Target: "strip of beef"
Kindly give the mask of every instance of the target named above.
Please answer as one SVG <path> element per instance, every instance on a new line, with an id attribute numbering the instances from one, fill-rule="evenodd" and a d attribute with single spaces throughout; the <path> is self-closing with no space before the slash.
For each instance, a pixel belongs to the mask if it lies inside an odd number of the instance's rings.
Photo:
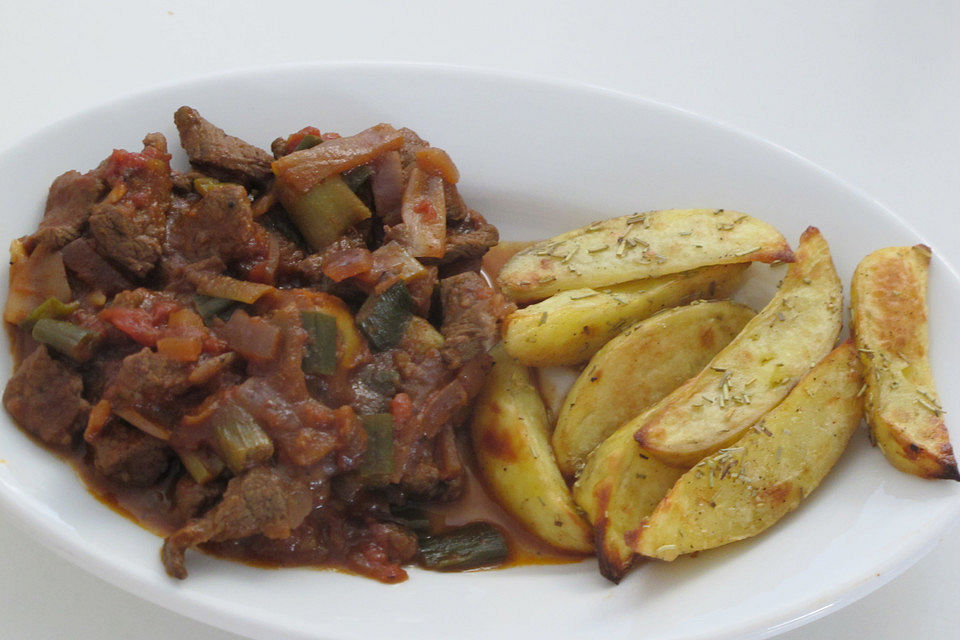
<path id="1" fill-rule="evenodd" d="M 446 239 L 446 253 L 440 261 L 445 264 L 461 260 L 468 260 L 482 257 L 489 248 L 497 244 L 499 240 L 498 228 L 488 223 L 478 212 L 468 208 L 466 216 L 459 220 L 451 221 L 448 217 L 448 225 Z"/>
<path id="2" fill-rule="evenodd" d="M 453 499 L 461 489 L 463 472 L 453 438 L 453 429 L 461 424 L 480 389 L 490 365 L 489 355 L 481 353 L 459 370 L 453 371 L 445 363 L 435 342 L 428 339 L 425 333 L 408 330 L 393 354 L 399 378 L 396 383 L 397 394 L 391 411 L 394 415 L 394 474 L 391 481 L 399 484 L 404 491 L 420 499 Z"/>
<path id="3" fill-rule="evenodd" d="M 273 468 L 256 467 L 230 480 L 222 500 L 202 517 L 189 522 L 166 539 L 161 552 L 163 565 L 170 576 L 182 579 L 186 577 L 185 554 L 187 549 L 209 541 L 224 541 L 260 534 L 272 539 L 283 539 L 289 537 L 292 530 L 300 525 L 313 507 L 313 498 L 308 484 Z"/>
<path id="4" fill-rule="evenodd" d="M 144 149 L 140 154 L 117 150 L 96 170 L 111 187 L 111 191 L 103 201 L 95 205 L 89 220 L 90 232 L 100 254 L 135 277 L 143 278 L 152 270 L 161 254 L 166 231 L 166 214 L 170 205 L 172 185 L 166 142 L 161 134 L 149 134 L 144 140 Z"/>
<path id="5" fill-rule="evenodd" d="M 82 398 L 83 384 L 81 376 L 50 356 L 45 346 L 40 345 L 19 366 L 7 385 L 3 397 L 4 406 L 19 425 L 48 444 L 63 447 L 69 446 L 83 428 L 89 408 L 88 402 Z"/>
<path id="6" fill-rule="evenodd" d="M 443 314 L 441 332 L 445 339 L 442 351 L 444 361 L 452 369 L 458 369 L 481 353 L 486 353 L 499 339 L 498 323 L 512 308 L 501 295 L 492 289 L 478 273 L 466 272 L 440 280 L 440 291 Z"/>
<path id="7" fill-rule="evenodd" d="M 209 189 L 199 202 L 176 218 L 171 224 L 168 241 L 172 250 L 179 253 L 190 263 L 215 257 L 227 264 L 250 257 L 253 251 L 254 232 L 255 226 L 247 193 L 243 186 L 232 184 L 225 184 Z"/>
<path id="8" fill-rule="evenodd" d="M 445 425 L 459 426 L 466 417 L 473 400 L 478 394 L 492 365 L 492 361 L 489 355 L 481 353 L 463 366 L 454 379 L 431 395 L 423 405 L 417 416 L 420 434 L 424 437 L 431 438 L 435 437 Z"/>
<path id="9" fill-rule="evenodd" d="M 50 187 L 44 215 L 37 231 L 31 238 L 32 245 L 48 244 L 54 247 L 62 247 L 79 236 L 90 216 L 94 206 L 106 193 L 106 183 L 93 173 L 81 174 L 76 171 L 68 171 L 56 179 Z"/>
<path id="10" fill-rule="evenodd" d="M 69 270 L 80 280 L 93 289 L 101 291 L 106 295 L 111 296 L 123 290 L 131 289 L 133 286 L 127 278 L 96 252 L 91 241 L 85 238 L 77 238 L 62 248 L 61 253 L 65 267 Z"/>
<path id="11" fill-rule="evenodd" d="M 99 204 L 90 219 L 90 230 L 100 253 L 136 277 L 143 278 L 152 270 L 162 252 L 159 234 L 149 220 L 139 215 L 137 209 L 109 204 Z"/>
<path id="12" fill-rule="evenodd" d="M 177 110 L 174 116 L 174 121 L 179 133 L 181 144 L 186 152 L 193 167 L 220 180 L 242 184 L 247 187 L 262 186 L 272 178 L 271 163 L 273 159 L 269 153 L 238 138 L 229 135 L 205 119 L 194 109 L 184 106 Z"/>
<path id="13" fill-rule="evenodd" d="M 184 475 L 177 481 L 174 491 L 174 511 L 181 524 L 200 516 L 217 503 L 221 499 L 226 487 L 226 480 L 212 480 L 204 484 L 197 483 L 190 475 Z"/>
<path id="14" fill-rule="evenodd" d="M 455 430 L 467 417 L 474 400 L 479 393 L 492 363 L 488 354 L 481 354 L 462 368 L 454 379 L 429 395 L 419 411 L 409 420 L 400 425 L 396 445 L 400 464 L 395 463 L 401 469 L 399 483 L 404 490 L 418 499 L 447 501 L 459 496 L 463 486 L 463 469 L 453 435 Z"/>
<path id="15" fill-rule="evenodd" d="M 115 408 L 123 407 L 133 409 L 150 418 L 159 419 L 166 424 L 171 421 L 166 417 L 183 409 L 177 402 L 178 397 L 185 393 L 190 387 L 189 375 L 191 370 L 191 364 L 177 361 L 145 347 L 140 351 L 123 359 L 118 374 L 104 394 L 104 398 L 108 399 Z"/>
<path id="16" fill-rule="evenodd" d="M 163 441 L 114 419 L 90 444 L 93 450 L 94 465 L 97 472 L 115 481 L 128 485 L 141 487 L 150 486 L 160 479 L 169 467 L 174 453 Z"/>
<path id="17" fill-rule="evenodd" d="M 439 349 L 408 330 L 396 349 L 392 351 L 395 366 L 399 376 L 396 386 L 397 391 L 405 394 L 410 398 L 414 407 L 422 407 L 430 395 L 450 381 L 454 374 L 445 366 Z"/>

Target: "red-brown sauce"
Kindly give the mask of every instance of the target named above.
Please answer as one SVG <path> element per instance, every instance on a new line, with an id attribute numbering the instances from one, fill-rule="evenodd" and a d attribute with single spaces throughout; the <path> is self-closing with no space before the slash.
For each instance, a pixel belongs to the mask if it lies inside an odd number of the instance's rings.
<path id="1" fill-rule="evenodd" d="M 496 525 L 505 535 L 510 551 L 507 560 L 493 569 L 526 565 L 574 563 L 584 559 L 583 555 L 561 551 L 543 542 L 528 531 L 493 499 L 481 479 L 466 428 L 458 433 L 458 445 L 465 470 L 464 489 L 461 497 L 454 502 L 416 505 L 428 517 L 431 532 L 438 533 L 472 522 L 485 521 Z M 93 496 L 108 508 L 161 537 L 166 537 L 182 525 L 174 513 L 173 487 L 177 474 L 171 473 L 155 485 L 146 489 L 130 487 L 113 481 L 98 474 L 82 448 L 67 452 L 53 450 L 29 434 L 25 434 L 40 446 L 55 454 L 73 467 Z M 282 550 L 269 544 L 260 549 L 241 543 L 205 544 L 202 548 L 208 554 L 262 568 L 277 568 L 285 566 L 311 566 L 353 573 L 339 559 L 327 557 L 309 548 L 294 548 L 298 541 L 291 539 Z M 505 242 L 491 249 L 483 261 L 483 274 L 494 282 L 500 269 L 509 257 L 532 243 L 528 242 Z M 24 333 L 8 326 L 8 333 L 15 362 L 19 362 L 36 344 Z"/>
<path id="2" fill-rule="evenodd" d="M 444 504 L 424 504 L 418 506 L 429 519 L 431 532 L 440 532 L 476 521 L 487 521 L 499 527 L 505 535 L 510 549 L 508 560 L 496 568 L 543 564 L 561 564 L 581 561 L 584 556 L 558 550 L 543 542 L 529 532 L 497 503 L 489 494 L 477 472 L 477 465 L 465 434 L 461 434 L 459 445 L 466 472 L 463 495 L 459 500 Z M 169 480 L 147 490 L 130 488 L 110 481 L 95 472 L 92 466 L 78 454 L 60 454 L 62 458 L 73 466 L 95 498 L 115 512 L 160 536 L 170 535 L 179 525 L 172 520 L 172 484 Z M 252 557 L 251 547 L 232 544 L 204 545 L 204 551 L 212 555 L 263 568 L 310 565 L 352 572 L 328 558 L 312 562 L 308 550 L 297 553 L 286 552 L 286 560 L 282 561 L 269 557 L 269 552 Z"/>

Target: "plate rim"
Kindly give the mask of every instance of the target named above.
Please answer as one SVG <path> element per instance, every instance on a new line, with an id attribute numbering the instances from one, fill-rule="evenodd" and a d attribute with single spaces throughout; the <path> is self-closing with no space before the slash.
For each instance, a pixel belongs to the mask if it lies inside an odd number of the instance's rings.
<path id="1" fill-rule="evenodd" d="M 32 141 L 68 127 L 74 122 L 111 109 L 168 92 L 207 86 L 214 81 L 258 76 L 277 71 L 292 73 L 340 73 L 356 69 L 379 71 L 481 78 L 590 94 L 662 112 L 704 124 L 783 156 L 841 191 L 886 214 L 934 250 L 939 267 L 945 267 L 955 279 L 960 280 L 958 269 L 935 250 L 937 245 L 906 220 L 859 187 L 801 155 L 773 141 L 736 125 L 675 105 L 591 83 L 553 76 L 480 66 L 404 61 L 349 60 L 325 62 L 300 62 L 249 66 L 156 84 L 97 102 L 39 127 L 0 148 L 0 158 L 28 149 Z M 90 574 L 154 605 L 246 637 L 276 637 L 277 625 L 254 616 L 239 615 L 226 599 L 176 590 L 177 583 L 155 581 L 103 553 L 98 553 L 70 534 L 70 526 L 42 510 L 41 503 L 0 478 L 0 510 L 11 516 L 11 522 L 62 558 Z M 909 543 L 898 548 L 866 575 L 851 576 L 830 593 L 800 604 L 789 604 L 767 611 L 744 624 L 734 622 L 721 629 L 687 636 L 691 640 L 702 638 L 768 638 L 806 624 L 853 603 L 891 581 L 932 550 L 934 543 L 960 516 L 960 499 L 954 499 L 951 505 Z M 313 638 L 285 624 L 282 632 L 290 638 Z"/>

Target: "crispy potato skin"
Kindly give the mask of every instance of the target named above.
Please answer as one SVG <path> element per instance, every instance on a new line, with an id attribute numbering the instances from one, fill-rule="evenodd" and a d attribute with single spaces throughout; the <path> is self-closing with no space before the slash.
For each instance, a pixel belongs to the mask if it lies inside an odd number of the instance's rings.
<path id="1" fill-rule="evenodd" d="M 684 471 L 664 464 L 640 447 L 633 438 L 633 431 L 628 428 L 619 428 L 589 455 L 585 468 L 574 486 L 574 499 L 587 514 L 594 528 L 596 549 L 601 575 L 617 584 L 631 568 L 635 554 L 625 540 L 626 531 L 638 528 Z"/>
<path id="2" fill-rule="evenodd" d="M 860 363 L 854 345 L 849 341 L 836 349 L 806 375 L 786 398 L 732 446 L 711 455 L 683 474 L 638 531 L 626 532 L 626 539 L 634 542 L 636 551 L 645 556 L 670 561 L 680 555 L 716 547 L 759 534 L 792 510 L 817 487 L 839 458 L 859 425 L 863 414 L 862 399 L 858 394 L 862 381 Z"/>
<path id="3" fill-rule="evenodd" d="M 854 333 L 866 373 L 866 396 L 867 418 L 873 438 L 891 464 L 902 471 L 922 477 L 960 480 L 960 476 L 936 391 L 929 359 L 926 292 L 931 250 L 921 244 L 913 247 L 892 247 L 879 250 L 863 259 L 854 274 L 851 290 L 851 305 Z"/>
<path id="4" fill-rule="evenodd" d="M 719 352 L 706 368 L 658 403 L 652 410 L 628 423 L 634 430 L 638 443 L 668 464 L 688 467 L 707 455 L 731 443 L 783 398 L 803 376 L 832 349 L 842 326 L 842 286 L 834 268 L 827 243 L 817 229 L 810 227 L 802 235 L 796 256 L 775 296 L 729 345 Z"/>
<path id="5" fill-rule="evenodd" d="M 562 406 L 552 438 L 553 448 L 562 473 L 570 477 L 584 465 L 587 455 L 622 424 L 635 417 L 702 370 L 719 350 L 726 346 L 755 314 L 749 307 L 729 301 L 696 303 L 663 311 L 628 328 L 596 353 L 568 393 Z"/>
<path id="6" fill-rule="evenodd" d="M 697 299 L 727 298 L 739 288 L 748 263 L 706 267 L 688 272 L 616 285 L 602 290 L 584 289 L 561 292 L 545 300 L 518 310 L 508 316 L 503 325 L 504 343 L 508 352 L 527 366 L 563 366 L 579 364 L 588 360 L 605 344 L 629 324 L 652 315 L 663 309 L 687 303 Z"/>
<path id="7" fill-rule="evenodd" d="M 581 516 L 557 467 L 549 441 L 549 427 L 543 403 L 527 369 L 511 358 L 499 344 L 491 352 L 495 362 L 475 407 L 471 430 L 473 445 L 482 476 L 500 504 L 533 534 L 557 548 L 587 554 L 593 550 L 591 527 Z"/>
<path id="8" fill-rule="evenodd" d="M 594 223 L 535 244 L 519 252 L 504 265 L 498 277 L 498 283 L 504 294 L 519 302 L 536 301 L 565 290 L 603 287 L 634 280 L 658 277 L 711 265 L 751 262 L 792 262 L 793 254 L 784 237 L 769 224 L 742 213 L 717 209 L 672 209 L 624 216 Z"/>

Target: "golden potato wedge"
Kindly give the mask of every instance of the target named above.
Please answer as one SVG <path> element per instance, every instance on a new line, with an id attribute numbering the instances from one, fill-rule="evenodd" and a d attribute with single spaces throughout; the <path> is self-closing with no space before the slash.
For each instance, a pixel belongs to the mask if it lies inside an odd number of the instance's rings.
<path id="1" fill-rule="evenodd" d="M 583 472 L 575 484 L 573 492 L 575 501 L 587 514 L 594 528 L 594 539 L 601 574 L 615 583 L 619 582 L 632 565 L 635 553 L 625 541 L 626 532 L 637 529 L 684 472 L 682 469 L 666 465 L 641 448 L 633 438 L 633 429 L 620 427 L 588 456 Z"/>
<path id="2" fill-rule="evenodd" d="M 549 442 L 549 428 L 543 403 L 527 369 L 508 355 L 500 344 L 491 351 L 494 364 L 475 407 L 471 428 L 473 444 L 482 476 L 500 504 L 536 536 L 559 549 L 587 553 L 592 550 L 592 532 L 588 523 L 581 517 L 555 461 Z"/>
<path id="3" fill-rule="evenodd" d="M 827 243 L 816 228 L 810 227 L 802 235 L 796 256 L 775 296 L 727 347 L 720 351 L 703 371 L 663 399 L 649 412 L 629 423 L 635 429 L 637 442 L 668 464 L 690 466 L 705 456 L 728 445 L 781 400 L 805 374 L 832 349 L 842 326 L 842 287 L 833 265 Z"/>
<path id="4" fill-rule="evenodd" d="M 793 254 L 784 237 L 769 224 L 745 214 L 721 209 L 674 209 L 634 214 L 597 222 L 535 244 L 517 253 L 501 269 L 497 282 L 504 294 L 519 302 L 540 300 L 561 291 L 603 287 L 639 279 L 658 277 L 711 265 L 750 262 L 793 261 Z"/>
<path id="5" fill-rule="evenodd" d="M 892 247 L 879 250 L 864 258 L 855 271 L 851 289 L 853 330 L 865 369 L 867 419 L 873 438 L 891 464 L 901 470 L 921 477 L 960 480 L 960 476 L 936 391 L 928 355 L 927 303 L 926 297 L 930 250 L 921 244 L 913 247 Z"/>
<path id="6" fill-rule="evenodd" d="M 861 368 L 854 345 L 848 342 L 837 348 L 803 378 L 785 399 L 732 446 L 714 453 L 683 474 L 638 531 L 627 531 L 625 538 L 641 555 L 670 561 L 679 555 L 716 547 L 759 534 L 795 508 L 817 487 L 839 458 L 862 419 L 863 411 L 859 390 L 862 383 Z"/>
<path id="7" fill-rule="evenodd" d="M 583 466 L 588 454 L 621 425 L 635 417 L 702 370 L 719 350 L 726 346 L 756 313 L 748 307 L 730 301 L 702 302 L 666 310 L 633 325 L 611 340 L 595 354 L 569 391 L 562 405 L 552 439 L 553 447 L 561 472 L 570 477 Z"/>
<path id="8" fill-rule="evenodd" d="M 575 365 L 586 361 L 628 324 L 650 316 L 664 308 L 680 305 L 701 298 L 724 298 L 733 294 L 739 286 L 748 263 L 706 267 L 683 273 L 625 283 L 600 290 L 586 289 L 561 292 L 543 301 L 515 311 L 506 318 L 503 329 L 504 343 L 508 352 L 527 366 L 554 366 Z"/>

